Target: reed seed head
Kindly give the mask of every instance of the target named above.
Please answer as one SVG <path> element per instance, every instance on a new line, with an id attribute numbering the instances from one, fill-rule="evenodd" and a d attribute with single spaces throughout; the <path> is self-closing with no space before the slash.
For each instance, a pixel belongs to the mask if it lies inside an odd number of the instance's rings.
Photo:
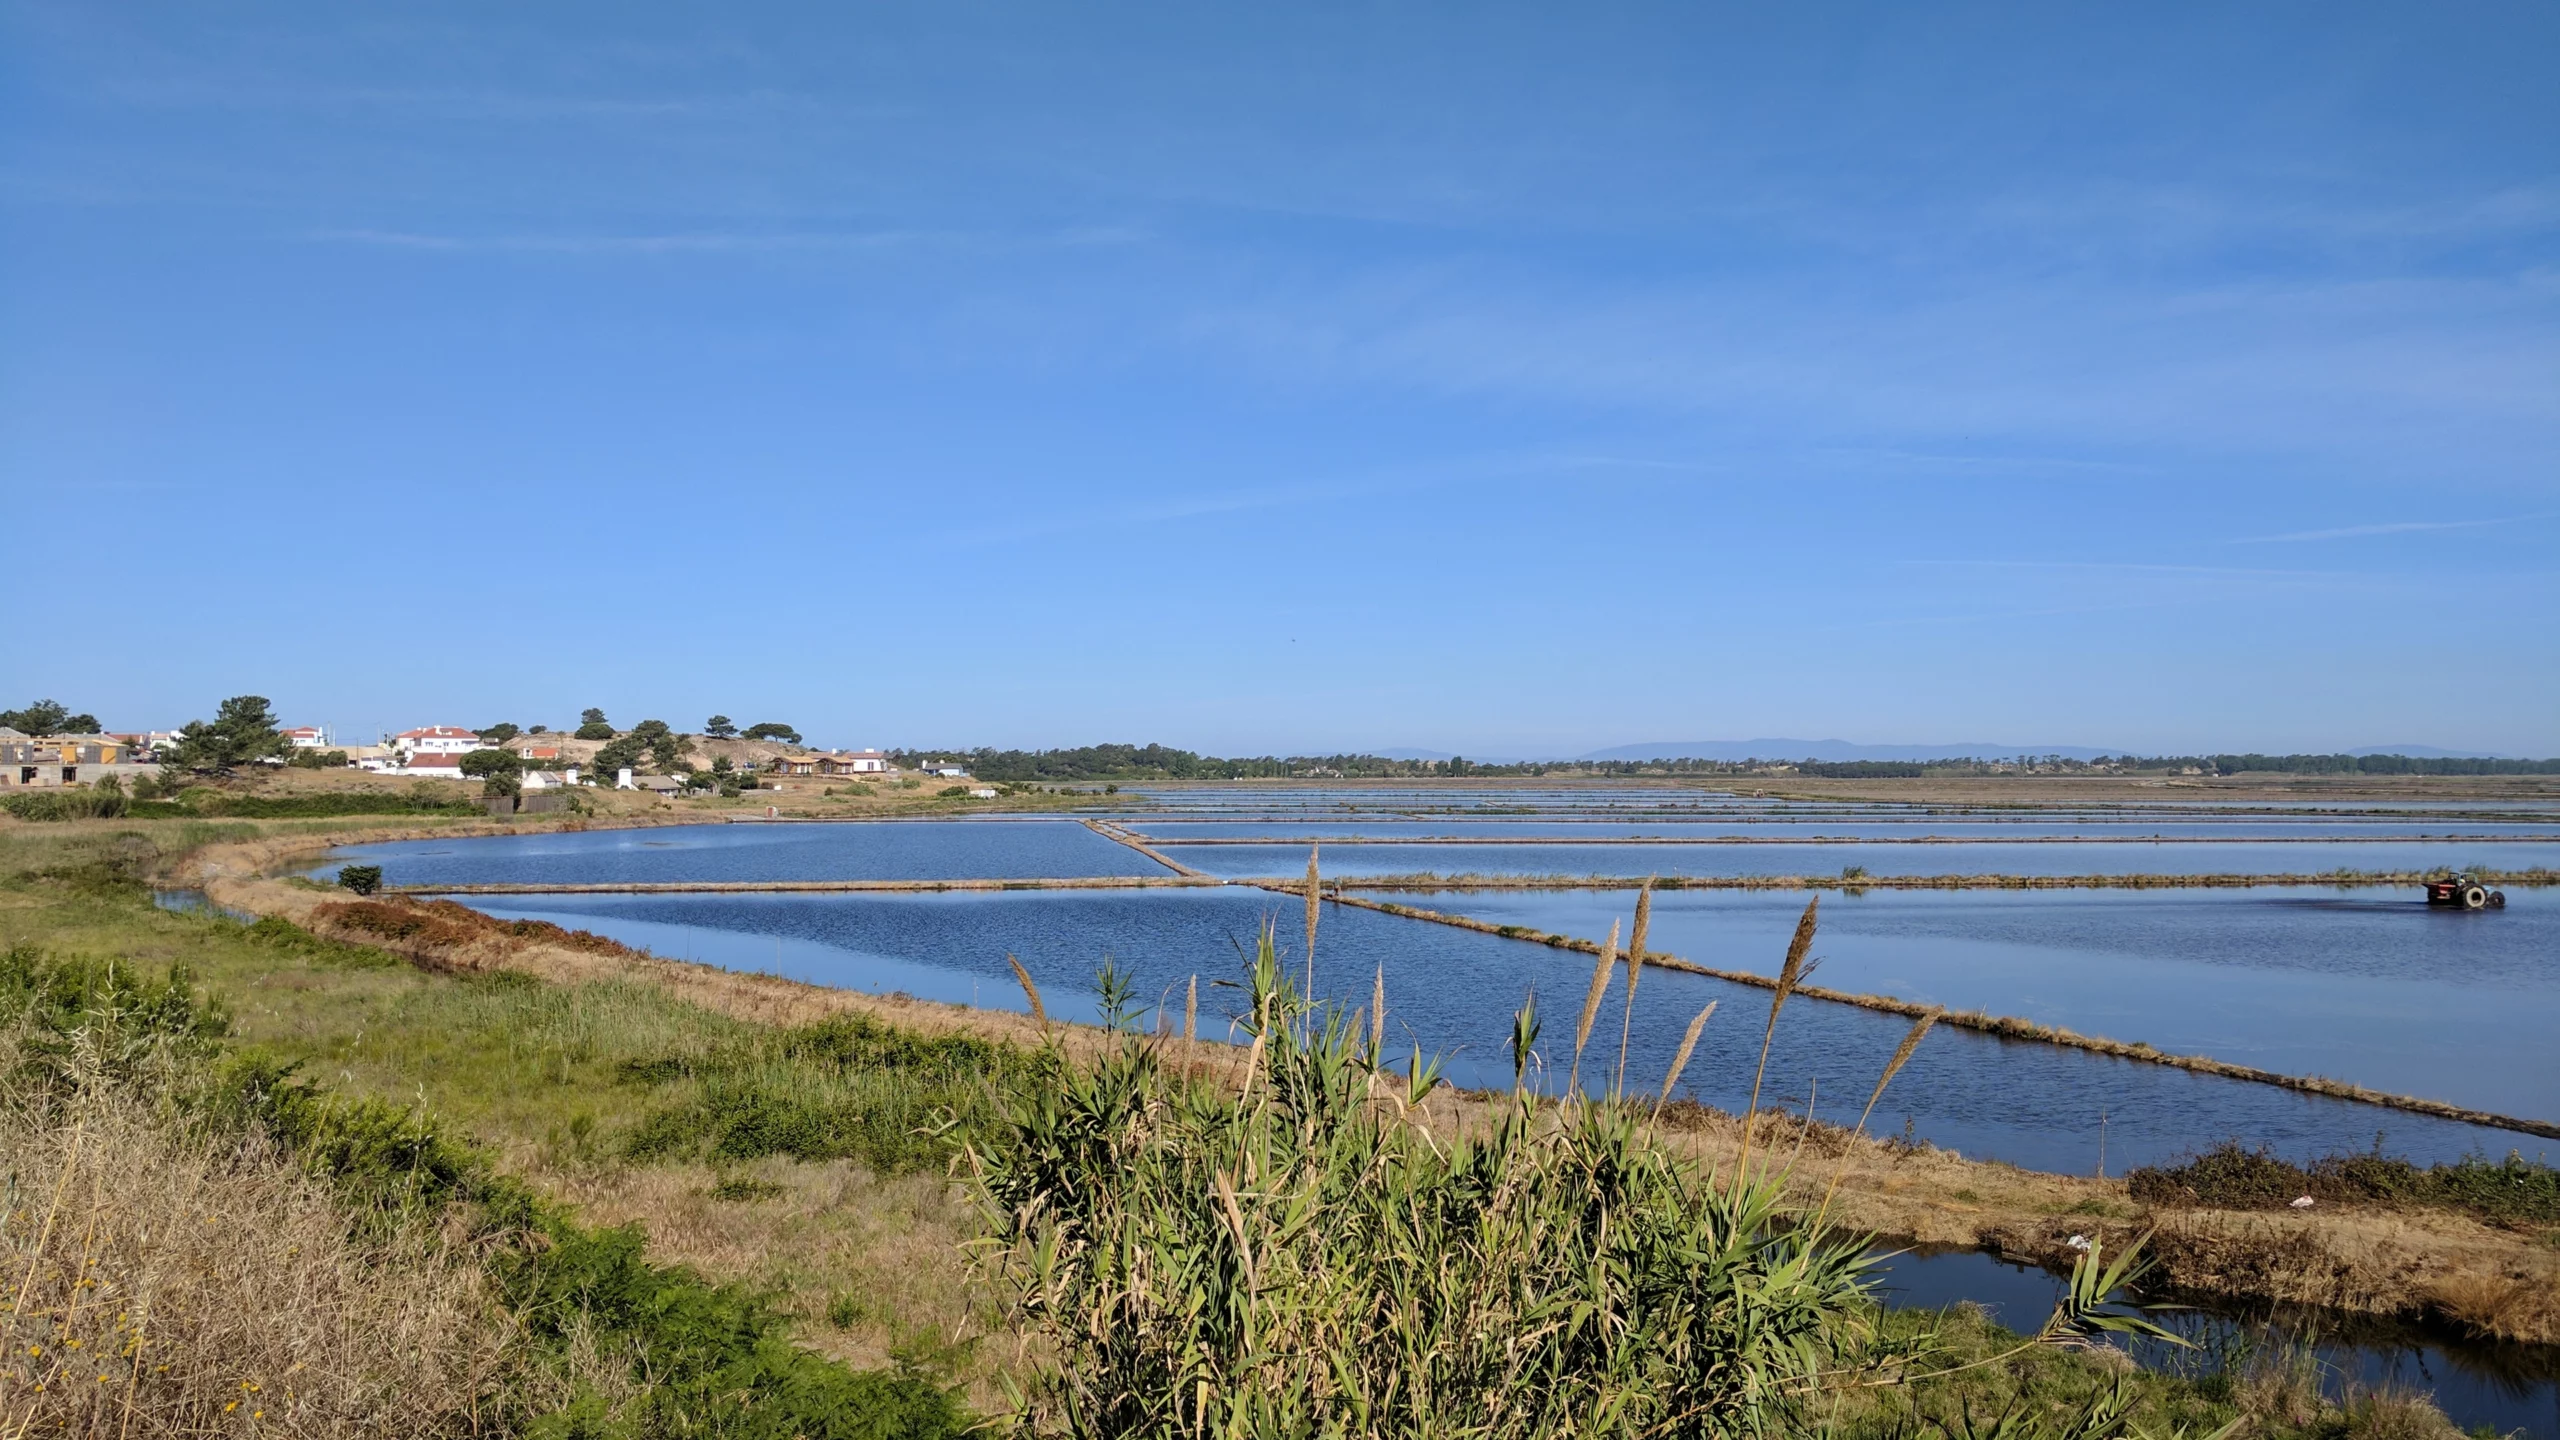
<path id="1" fill-rule="evenodd" d="M 1373 984 L 1373 993 L 1370 1017 L 1370 1051 L 1373 1064 L 1382 1051 L 1386 1006 L 1383 977 L 1383 963 L 1377 969 Z"/>
<path id="2" fill-rule="evenodd" d="M 1619 932 L 1614 920 L 1609 938 L 1600 951 L 1577 1026 L 1575 1048 L 1577 1060 L 1585 1047 L 1603 1001 L 1616 955 Z"/>
<path id="3" fill-rule="evenodd" d="M 1691 1057 L 1705 1025 L 1717 1007 L 1717 1002 L 1711 1001 L 1693 1018 L 1676 1053 L 1665 1079 L 1660 1098 L 1662 1102 L 1667 1102 L 1677 1081 Z"/>
<path id="4" fill-rule="evenodd" d="M 1638 895 L 1628 950 L 1630 956 L 1640 958 L 1646 951 L 1654 877 L 1648 877 Z"/>
<path id="5" fill-rule="evenodd" d="M 1921 1041 L 1943 1013 L 1942 1009 L 1933 1007 L 1920 1016 L 1893 1053 L 1882 1073 L 1875 1089 L 1875 1097 L 1879 1098 L 1896 1074 L 1912 1057 Z M 1869 1102 L 1871 1109 L 1875 1099 Z"/>
<path id="6" fill-rule="evenodd" d="M 1792 993 L 1802 978 L 1808 953 L 1817 929 L 1819 894 L 1809 901 L 1791 939 L 1776 989 L 1775 1005 L 1782 1005 L 1786 997 Z"/>
<path id="7" fill-rule="evenodd" d="M 1006 959 L 1013 970 L 1026 996 L 1035 1020 L 1045 1025 L 1047 1018 L 1041 996 L 1030 974 L 1014 954 L 1008 953 Z"/>

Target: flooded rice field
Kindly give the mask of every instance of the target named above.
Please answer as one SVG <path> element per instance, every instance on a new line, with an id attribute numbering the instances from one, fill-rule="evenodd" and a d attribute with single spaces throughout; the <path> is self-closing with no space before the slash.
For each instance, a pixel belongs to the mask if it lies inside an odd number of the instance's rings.
<path id="1" fill-rule="evenodd" d="M 2110 1038 L 2297 1075 L 2318 1075 L 2506 1114 L 2560 1121 L 2560 961 L 2560 893 L 2518 889 L 2502 912 L 2430 909 L 2409 889 L 2271 888 L 2234 890 L 1825 893 L 1814 982 L 1836 989 L 2019 1017 Z M 1774 975 L 1806 896 L 1786 892 L 1667 891 L 1654 898 L 1649 946 L 1701 964 Z M 1399 893 L 1398 903 L 1596 941 L 1632 910 L 1627 891 L 1478 891 Z"/>
<path id="2" fill-rule="evenodd" d="M 381 865 L 392 885 L 533 884 L 968 879 L 1165 875 L 1164 867 L 1074 821 L 989 819 L 841 824 L 714 824 L 388 843 L 344 849 L 312 873 L 325 876 L 349 862 Z"/>
<path id="3" fill-rule="evenodd" d="M 2431 911 L 2410 886 L 1823 892 L 1814 984 L 2005 1015 L 2289 1074 L 2314 1074 L 2532 1120 L 2560 1118 L 2560 890 L 2510 883 L 2502 911 Z M 2526 871 L 2560 860 L 2560 815 L 2541 805 L 2296 806 L 2203 803 L 2031 810 L 1779 802 L 1696 790 L 1293 788 L 1218 787 L 1154 790 L 1106 817 L 1185 866 L 1223 878 L 1302 875 L 1314 839 L 1327 876 L 1643 877 L 2305 874 L 2471 868 Z M 1027 1008 L 1006 957 L 1018 956 L 1060 1018 L 1095 1019 L 1094 973 L 1106 959 L 1128 969 L 1157 1021 L 1178 1025 L 1184 989 L 1197 976 L 1203 1037 L 1228 1037 L 1255 937 L 1271 924 L 1294 970 L 1303 963 L 1297 898 L 1239 885 L 1203 889 L 946 893 L 532 894 L 470 897 L 486 912 L 592 930 L 659 954 L 826 985 L 1015 1010 Z M 1871 1127 L 1967 1154 L 2049 1171 L 2114 1174 L 2235 1139 L 2293 1159 L 2377 1147 L 2427 1164 L 2472 1155 L 2560 1159 L 2560 1144 L 2535 1135 L 1941 1026 L 1893 1084 Z M 976 817 L 944 821 L 711 825 L 396 843 L 340 853 L 312 874 L 352 861 L 383 865 L 390 884 L 441 885 L 1165 877 L 1166 867 L 1072 818 Z M 1326 906 L 1314 965 L 1318 994 L 1346 1008 L 1368 1004 L 1373 974 L 1385 973 L 1392 1050 L 1436 1056 L 1460 1085 L 1508 1085 L 1511 1014 L 1532 993 L 1546 1022 L 1534 1084 L 1560 1089 L 1591 956 L 1351 906 Z M 2459 1425 L 2560 1440 L 2560 1360 L 2551 1349 L 2485 1344 L 2406 1327 L 2206 1306 L 2178 1317 L 2198 1349 L 2136 1356 L 2145 1364 L 2201 1374 L 2280 1362 L 2316 1366 L 2331 1394 L 2383 1384 L 2430 1390 Z M 1586 1083 L 1616 1066 L 1622 1024 L 1629 1085 L 1656 1087 L 1692 1014 L 1719 1005 L 1679 1090 L 1729 1111 L 1747 1104 L 1768 990 L 1659 968 L 1646 971 L 1630 1013 L 1621 969 L 1585 1065 Z M 1909 1022 L 1895 1015 L 1801 997 L 1784 1011 L 1769 1068 L 1773 1103 L 1849 1124 Z M 1700 889 L 1657 893 L 1650 947 L 1720 969 L 1774 974 L 1805 893 Z M 1881 1299 L 1899 1305 L 1981 1304 L 2011 1326 L 2031 1329 L 2052 1306 L 2055 1277 L 1984 1254 L 1959 1252 L 1886 1258 Z M 1598 940 L 1633 908 L 1628 888 L 1403 890 L 1395 902 L 1499 924 Z"/>
<path id="4" fill-rule="evenodd" d="M 1826 892 L 1817 984 L 2013 1016 L 2130 1042 L 2544 1121 L 2560 1120 L 2560 894 L 2519 886 L 2503 911 L 2430 911 L 2410 888 Z M 1241 887 L 1198 891 L 893 895 L 697 894 L 479 897 L 485 910 L 597 930 L 662 953 L 834 985 L 1020 1008 L 1005 957 L 1019 954 L 1062 1012 L 1075 1013 L 1106 956 L 1133 967 L 1150 995 L 1203 977 L 1205 1012 L 1220 1013 L 1261 921 L 1278 916 L 1284 944 L 1298 945 L 1295 900 Z M 1942 1029 L 1896 1085 L 1878 1124 L 1965 1153 L 2067 1172 L 2122 1168 L 2235 1138 L 2298 1157 L 2383 1144 L 2422 1160 L 2560 1149 L 2537 1137 L 2027 1042 Z M 1164 867 L 1072 819 L 981 817 L 946 821 L 708 825 L 392 843 L 332 856 L 382 865 L 392 885 L 559 884 L 1164 876 Z M 2253 813 L 2244 839 L 1925 845 L 1864 838 L 1840 845 L 1446 844 L 1326 845 L 1329 877 L 1411 873 L 1667 875 L 2200 873 L 2539 864 L 2557 848 L 2534 838 L 2459 843 L 2338 840 L 2338 816 L 2304 816 L 2295 829 Z M 1513 1010 L 1534 990 L 1555 1036 L 1580 1004 L 1591 960 L 1564 950 L 1346 907 L 1327 907 L 1318 988 L 1349 1005 L 1365 1003 L 1373 971 L 1386 971 L 1395 1036 L 1445 1060 L 1463 1083 L 1508 1081 L 1503 1045 Z M 1683 1085 L 1705 1104 L 1740 1106 L 1765 990 L 1654 969 L 1629 1027 L 1629 1074 L 1659 1076 L 1691 1014 L 1712 999 L 1723 1007 Z M 1851 1119 L 1906 1021 L 1845 1005 L 1801 1000 L 1783 1022 L 1773 1071 L 1789 1104 Z M 1721 969 L 1773 972 L 1804 895 L 1695 889 L 1658 895 L 1652 947 Z M 1403 892 L 1401 903 L 1596 941 L 1633 905 L 1626 889 L 1495 889 Z M 1303 846 L 1182 844 L 1224 822 L 1169 821 L 1159 812 L 1124 817 L 1183 863 L 1222 877 L 1302 873 Z M 1593 792 L 1476 791 L 1466 824 L 1485 839 L 1577 834 L 1556 812 Z M 1804 807 L 1666 790 L 1663 802 L 1791 815 Z M 1379 791 L 1360 791 L 1364 826 L 1454 823 L 1380 816 Z M 1497 799 L 1525 815 L 1482 815 Z"/>
<path id="5" fill-rule="evenodd" d="M 489 913 L 589 929 L 662 954 L 848 988 L 1023 1009 L 1005 957 L 1017 955 L 1038 980 L 1053 1014 L 1089 1016 L 1093 974 L 1106 957 L 1132 970 L 1144 995 L 1179 1010 L 1184 986 L 1201 977 L 1203 1033 L 1219 1037 L 1242 1000 L 1236 982 L 1262 922 L 1275 920 L 1286 949 L 1297 949 L 1298 903 L 1264 891 L 1218 890 L 858 895 L 760 894 L 522 896 L 477 901 Z M 2431 1161 L 2522 1146 L 2528 1157 L 2559 1146 L 2529 1136 L 2044 1045 L 1943 1029 L 1924 1045 L 1880 1108 L 1878 1126 L 1971 1155 L 2064 1172 L 2114 1171 L 2237 1137 L 2298 1158 L 2374 1144 Z M 1316 989 L 1345 1008 L 1367 1003 L 1374 971 L 1385 970 L 1393 1044 L 1441 1056 L 1460 1084 L 1509 1084 L 1506 1037 L 1512 1012 L 1534 990 L 1549 1021 L 1545 1060 L 1551 1081 L 1568 1069 L 1571 1016 L 1590 978 L 1591 959 L 1549 947 L 1344 907 L 1329 907 L 1319 936 Z M 1629 1028 L 1629 1082 L 1657 1086 L 1690 1016 L 1711 1000 L 1722 1006 L 1680 1088 L 1705 1104 L 1740 1110 L 1747 1100 L 1766 990 L 1659 969 L 1646 971 Z M 1787 1008 L 1771 1064 L 1771 1083 L 1786 1105 L 1849 1123 L 1908 1023 L 1892 1015 L 1808 999 Z M 1621 979 L 1607 1013 L 1620 1020 Z M 1613 1065 L 1618 1029 L 1605 1025 Z"/>
<path id="6" fill-rule="evenodd" d="M 2245 841 L 2233 843 L 2195 842 L 1726 844 L 1544 844 L 1531 840 L 1518 843 L 1327 844 L 1320 848 L 1325 873 L 1338 878 L 1432 875 L 1733 878 L 1755 876 L 1868 876 L 2220 874 L 2327 874 L 2339 871 L 2413 873 L 2443 867 L 2520 871 L 2560 865 L 2560 844 L 2530 841 L 2428 842 Z M 1168 840 L 1154 843 L 1167 857 L 1208 874 L 1226 877 L 1283 876 L 1304 871 L 1305 844 L 1189 844 Z"/>

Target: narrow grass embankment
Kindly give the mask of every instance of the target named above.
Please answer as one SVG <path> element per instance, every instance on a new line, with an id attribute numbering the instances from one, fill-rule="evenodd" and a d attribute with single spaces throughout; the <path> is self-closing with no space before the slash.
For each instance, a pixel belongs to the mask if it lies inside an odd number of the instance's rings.
<path id="1" fill-rule="evenodd" d="M 1082 822 L 1095 833 L 1129 848 L 1181 876 L 1207 879 L 1203 872 L 1174 860 L 1135 834 L 1107 820 L 1087 818 Z"/>
<path id="2" fill-rule="evenodd" d="M 1987 1246 L 2046 1263 L 2070 1263 L 2075 1233 L 2127 1238 L 2152 1229 L 2166 1282 L 2199 1292 L 2384 1315 L 2439 1316 L 2514 1339 L 2560 1342 L 2560 1304 L 2536 1304 L 2532 1295 L 2560 1296 L 2560 1246 L 2543 1233 L 2503 1227 L 2454 1210 L 2338 1206 L 2271 1214 L 2201 1205 L 2147 1205 L 2134 1201 L 2122 1182 L 2040 1174 L 1762 1116 L 1762 1138 L 1823 1155 L 1842 1171 L 1834 1212 L 1847 1224 L 1925 1244 Z M 856 1015 L 925 1037 L 967 1037 L 1028 1050 L 1053 1043 L 1070 1063 L 1088 1063 L 1102 1052 L 1100 1032 L 1043 1024 L 1027 1016 L 833 990 L 637 954 L 607 941 L 512 927 L 454 904 L 376 903 L 380 909 L 419 919 L 358 921 L 348 902 L 309 888 L 242 877 L 249 868 L 237 849 L 206 856 L 216 901 L 397 952 L 417 964 L 457 975 L 521 972 L 576 989 L 632 985 L 734 1020 L 789 1029 Z M 1703 1160 L 1730 1162 L 1742 1149 L 1741 1121 L 1712 1112 L 1675 1107 L 1666 1114 L 1681 1148 Z M 1476 1123 L 1483 1103 L 1444 1091 L 1430 1103 L 1452 1128 Z M 1204 1043 L 1180 1048 L 1190 1064 L 1223 1069 L 1239 1063 L 1234 1048 Z M 955 1299 L 935 1313 L 957 1316 Z"/>
<path id="3" fill-rule="evenodd" d="M 2442 872 L 2331 871 L 2302 873 L 2169 873 L 2046 875 L 1996 874 L 1874 876 L 1861 874 L 1720 876 L 1709 877 L 1545 874 L 1541 875 L 1418 872 L 1328 880 L 1328 888 L 1350 890 L 1518 890 L 1641 889 L 1649 883 L 1658 890 L 1757 891 L 1977 890 L 2184 889 L 2288 887 L 2368 888 L 2417 886 Z M 2560 885 L 2560 869 L 2537 867 L 2524 870 L 2475 869 L 2467 872 L 2486 884 L 2533 888 Z M 1296 883 L 1259 877 L 1247 883 L 1267 885 Z"/>
<path id="4" fill-rule="evenodd" d="M 1893 997 L 1799 985 L 1796 994 L 1911 1018 L 1935 1013 L 1940 1023 L 2006 1038 L 2039 1043 L 2358 1102 L 2548 1138 L 2560 1138 L 2560 1124 L 2493 1113 L 2424 1098 L 2395 1095 L 2324 1077 L 2288 1075 L 2201 1056 L 2165 1052 L 2142 1042 L 2123 1042 L 2024 1019 L 1975 1011 L 1953 1011 Z M 1595 956 L 1602 950 L 1600 943 L 1517 925 L 1501 925 L 1459 915 L 1327 891 L 1332 902 Z M 1779 981 L 1767 975 L 1703 965 L 1673 955 L 1647 950 L 1643 963 L 1764 989 L 1774 989 Z M 1303 893 L 1302 883 L 1272 880 L 1253 883 L 1279 893 Z"/>

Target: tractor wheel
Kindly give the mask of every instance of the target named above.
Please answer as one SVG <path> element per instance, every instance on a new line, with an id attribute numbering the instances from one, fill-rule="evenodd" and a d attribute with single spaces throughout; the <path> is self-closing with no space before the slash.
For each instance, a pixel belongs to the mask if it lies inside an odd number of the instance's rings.
<path id="1" fill-rule="evenodd" d="M 2474 910 L 2484 908 L 2488 903 L 2488 895 L 2485 889 L 2475 884 L 2466 886 L 2459 892 L 2463 908 Z"/>
<path id="2" fill-rule="evenodd" d="M 2489 893 L 2488 901 L 2491 908 L 2504 908 L 2506 904 L 2506 898 L 2502 890 L 2494 890 Z"/>

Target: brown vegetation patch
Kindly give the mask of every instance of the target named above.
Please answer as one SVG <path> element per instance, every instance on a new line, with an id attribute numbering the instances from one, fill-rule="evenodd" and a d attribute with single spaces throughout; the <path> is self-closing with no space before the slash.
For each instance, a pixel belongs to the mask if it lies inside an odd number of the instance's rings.
<path id="1" fill-rule="evenodd" d="M 45 1120 L 0 1111 L 0 1145 L 15 1203 L 0 1219 L 0 1263 L 16 1288 L 14 1309 L 0 1318 L 0 1433 L 118 1436 L 463 1434 L 481 1429 L 509 1333 L 487 1298 L 478 1267 L 428 1234 L 361 1243 L 326 1189 L 263 1139 L 191 1135 L 142 1104 L 92 1098 Z"/>

